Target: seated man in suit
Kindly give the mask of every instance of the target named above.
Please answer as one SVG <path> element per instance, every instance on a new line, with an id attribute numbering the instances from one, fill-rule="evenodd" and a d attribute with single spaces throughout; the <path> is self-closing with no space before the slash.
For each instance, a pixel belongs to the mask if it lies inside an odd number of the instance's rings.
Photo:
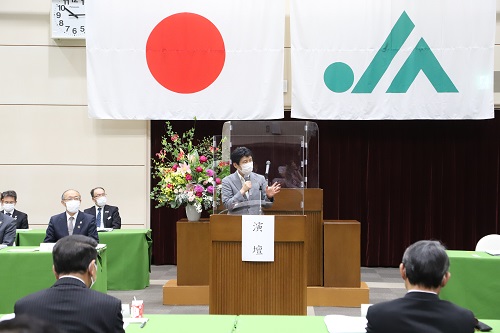
<path id="1" fill-rule="evenodd" d="M 96 217 L 96 223 L 98 228 L 106 228 L 121 229 L 121 218 L 119 212 L 118 207 L 109 205 L 107 205 L 107 199 L 105 191 L 102 187 L 96 187 L 90 191 L 91 196 L 93 201 L 94 201 L 95 205 L 91 207 L 84 210 L 85 213 L 92 215 Z"/>
<path id="2" fill-rule="evenodd" d="M 124 332 L 120 299 L 90 289 L 97 279 L 97 242 L 91 238 L 81 235 L 72 235 L 60 239 L 55 245 L 52 252 L 53 260 L 53 270 L 57 280 L 52 287 L 27 296 L 17 301 L 14 308 L 15 315 L 29 315 L 49 322 L 66 333 L 104 333 Z"/>
<path id="3" fill-rule="evenodd" d="M 16 220 L 15 220 L 11 217 L 0 212 L 0 244 L 4 245 L 11 246 L 14 244 L 16 236 Z"/>
<path id="4" fill-rule="evenodd" d="M 472 312 L 447 301 L 440 300 L 438 295 L 440 291 L 447 283 L 450 277 L 449 266 L 449 259 L 444 247 L 437 241 L 429 241 L 425 240 L 414 243 L 405 250 L 400 268 L 400 273 L 405 282 L 405 286 L 408 291 L 403 298 L 376 304 L 368 308 L 366 333 L 473 333 L 476 321 Z"/>
<path id="5" fill-rule="evenodd" d="M 267 181 L 263 176 L 253 172 L 253 159 L 251 150 L 245 147 L 237 147 L 231 154 L 231 161 L 236 169 L 234 173 L 222 179 L 222 202 L 229 211 L 236 207 L 238 203 L 243 203 L 247 201 L 257 200 L 261 200 L 265 202 L 273 201 L 275 194 L 279 193 L 280 189 L 280 185 L 276 181 L 273 185 L 268 186 Z M 241 209 L 239 213 L 244 214 L 258 214 L 259 207 L 247 207 Z"/>
<path id="6" fill-rule="evenodd" d="M 1 196 L 1 200 L 3 205 L 3 213 L 14 218 L 16 221 L 17 229 L 28 229 L 29 227 L 27 214 L 17 210 L 15 207 L 17 203 L 17 193 L 12 190 L 2 192 Z"/>
<path id="7" fill-rule="evenodd" d="M 60 214 L 51 217 L 46 231 L 45 243 L 53 243 L 66 236 L 74 234 L 79 234 L 91 237 L 98 241 L 99 240 L 94 216 L 79 211 L 81 201 L 81 197 L 78 191 L 70 189 L 63 193 L 61 203 L 66 209 L 66 211 Z"/>

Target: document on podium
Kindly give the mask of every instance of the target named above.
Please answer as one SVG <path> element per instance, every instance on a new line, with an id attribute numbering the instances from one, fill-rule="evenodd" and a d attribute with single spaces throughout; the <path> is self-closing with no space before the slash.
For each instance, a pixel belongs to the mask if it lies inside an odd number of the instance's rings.
<path id="1" fill-rule="evenodd" d="M 274 229 L 275 217 L 272 215 L 242 215 L 242 261 L 270 262 L 274 262 Z"/>

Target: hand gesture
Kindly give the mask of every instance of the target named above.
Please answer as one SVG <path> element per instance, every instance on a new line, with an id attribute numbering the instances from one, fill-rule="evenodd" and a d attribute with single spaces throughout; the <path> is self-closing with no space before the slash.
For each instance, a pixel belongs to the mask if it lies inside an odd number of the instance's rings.
<path id="1" fill-rule="evenodd" d="M 281 186 L 278 182 L 276 182 L 270 186 L 269 185 L 266 189 L 266 194 L 268 198 L 270 198 L 274 197 L 274 195 L 280 192 Z"/>

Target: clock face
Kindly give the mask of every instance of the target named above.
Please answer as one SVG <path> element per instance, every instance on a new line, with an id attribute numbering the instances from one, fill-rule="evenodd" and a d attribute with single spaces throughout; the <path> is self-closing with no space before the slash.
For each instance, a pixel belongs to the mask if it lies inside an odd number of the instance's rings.
<path id="1" fill-rule="evenodd" d="M 85 38 L 85 31 L 86 27 L 85 22 L 85 0 L 52 0 L 52 38 Z"/>

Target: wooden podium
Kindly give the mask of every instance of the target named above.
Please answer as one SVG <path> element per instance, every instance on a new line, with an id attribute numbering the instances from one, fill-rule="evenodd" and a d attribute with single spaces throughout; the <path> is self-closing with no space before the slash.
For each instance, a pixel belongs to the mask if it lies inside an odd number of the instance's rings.
<path id="1" fill-rule="evenodd" d="M 283 188 L 275 197 L 273 205 L 269 208 L 264 209 L 266 215 L 306 215 L 306 224 L 307 282 L 308 286 L 323 286 L 323 190 L 318 188 L 308 188 L 299 190 Z M 300 202 L 303 201 L 303 211 L 302 211 Z"/>
<path id="2" fill-rule="evenodd" d="M 241 216 L 233 215 L 212 215 L 210 221 L 210 255 L 209 310 L 210 314 L 231 314 L 238 315 L 242 314 L 293 315 L 306 315 L 307 308 L 306 231 L 306 218 L 302 215 L 275 216 L 275 255 L 274 262 L 243 262 L 241 243 L 242 237 Z"/>

